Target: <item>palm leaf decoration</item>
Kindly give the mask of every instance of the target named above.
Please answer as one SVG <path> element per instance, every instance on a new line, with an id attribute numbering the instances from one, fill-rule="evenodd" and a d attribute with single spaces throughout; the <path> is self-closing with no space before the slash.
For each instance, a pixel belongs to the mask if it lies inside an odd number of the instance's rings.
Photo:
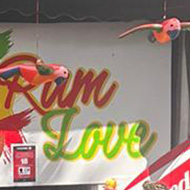
<path id="1" fill-rule="evenodd" d="M 13 44 L 10 39 L 12 31 L 13 30 L 8 30 L 2 33 L 0 33 L 0 59 L 2 59 L 9 51 Z"/>

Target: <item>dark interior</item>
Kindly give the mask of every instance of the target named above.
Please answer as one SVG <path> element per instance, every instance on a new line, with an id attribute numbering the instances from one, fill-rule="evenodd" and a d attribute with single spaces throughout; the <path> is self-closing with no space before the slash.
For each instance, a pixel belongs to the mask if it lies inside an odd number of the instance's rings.
<path id="1" fill-rule="evenodd" d="M 37 4 L 39 3 L 39 17 L 41 23 L 68 22 L 93 22 L 124 21 L 128 21 L 144 19 L 151 20 L 161 20 L 165 13 L 167 17 L 172 17 L 174 16 L 179 18 L 182 20 L 186 20 L 190 19 L 190 4 L 189 0 L 124 0 L 63 0 L 2 0 L 0 4 L 0 22 L 20 22 L 35 23 L 36 21 Z M 164 9 L 164 5 L 166 5 L 166 12 Z"/>

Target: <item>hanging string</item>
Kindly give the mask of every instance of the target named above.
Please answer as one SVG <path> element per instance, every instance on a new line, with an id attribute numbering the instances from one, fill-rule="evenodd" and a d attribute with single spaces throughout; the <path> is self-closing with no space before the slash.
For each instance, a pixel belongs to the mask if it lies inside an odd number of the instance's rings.
<path id="1" fill-rule="evenodd" d="M 38 57 L 39 55 L 39 24 L 40 10 L 39 0 L 36 0 L 36 53 Z"/>
<path id="2" fill-rule="evenodd" d="M 73 21 L 86 21 L 87 19 L 91 19 L 95 21 L 100 22 L 104 21 L 106 20 L 104 18 L 103 20 L 97 16 L 89 15 L 85 16 L 77 17 L 70 13 L 64 10 L 58 14 L 56 14 L 53 16 L 48 13 L 44 11 L 40 11 L 40 14 L 44 16 L 52 22 L 52 23 L 56 21 L 53 21 L 58 19 L 60 20 L 62 19 L 63 21 L 64 22 L 67 18 Z M 24 11 L 17 8 L 10 8 L 3 10 L 4 9 L 0 9 L 0 15 L 5 14 L 10 14 L 13 12 L 19 14 L 20 16 L 27 17 L 31 17 L 34 15 L 36 15 L 36 10 L 33 12 L 24 12 Z M 168 16 L 167 15 L 168 10 L 175 11 L 180 9 L 182 10 L 186 8 L 187 8 L 187 6 L 182 4 L 183 5 L 177 5 L 169 6 L 168 8 L 167 2 L 168 1 L 164 0 L 163 6 L 164 12 L 163 18 Z M 120 17 L 116 18 L 115 17 L 112 19 L 108 19 L 105 21 L 109 21 L 114 19 L 118 20 L 122 20 L 122 16 L 120 19 Z M 63 19 L 60 17 L 67 17 Z"/>
<path id="3" fill-rule="evenodd" d="M 167 0 L 164 0 L 163 9 L 164 12 L 163 19 L 166 19 L 167 17 Z"/>

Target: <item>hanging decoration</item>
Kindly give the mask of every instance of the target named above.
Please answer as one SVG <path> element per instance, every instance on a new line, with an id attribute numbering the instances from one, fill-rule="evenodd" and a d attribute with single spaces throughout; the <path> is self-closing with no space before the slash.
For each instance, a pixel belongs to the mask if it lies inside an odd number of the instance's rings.
<path id="1" fill-rule="evenodd" d="M 63 66 L 58 65 L 54 64 L 43 64 L 39 62 L 42 62 L 38 60 L 36 64 L 24 64 L 16 66 L 9 67 L 0 69 L 0 78 L 4 80 L 6 80 L 17 75 L 21 76 L 22 78 L 30 84 L 35 86 L 37 85 L 41 85 L 41 84 L 54 81 L 58 86 L 60 85 L 68 78 L 69 74 L 68 70 Z"/>
<path id="2" fill-rule="evenodd" d="M 186 30 L 190 29 L 190 22 L 180 22 L 180 20 L 176 18 L 169 18 L 171 19 L 167 19 L 160 23 L 155 23 L 145 24 L 139 25 L 133 28 L 129 29 L 125 32 L 119 35 L 119 38 L 123 38 L 135 32 L 145 30 L 149 30 L 150 32 L 150 33 L 148 37 L 149 41 L 152 42 L 152 43 L 157 41 L 158 42 L 162 44 L 166 43 L 177 38 L 182 30 Z"/>
<path id="3" fill-rule="evenodd" d="M 30 84 L 35 86 L 38 85 L 48 82 L 52 82 L 53 81 L 58 85 L 60 85 L 68 78 L 69 74 L 68 69 L 63 66 L 54 64 L 47 64 L 43 63 L 39 58 L 34 64 L 34 62 L 30 63 L 26 63 L 15 66 L 3 68 L 0 69 L 0 78 L 4 80 L 6 80 L 17 75 L 21 76 L 24 80 Z M 3 50 L 0 56 L 0 59 L 6 54 L 12 45 L 11 41 L 10 40 L 10 35 L 11 31 L 7 31 L 5 32 L 0 34 L 0 40 L 6 47 L 4 51 Z M 36 0 L 36 22 L 37 26 L 36 39 L 36 51 L 38 58 L 39 56 L 39 33 L 38 29 L 39 19 L 39 0 Z"/>

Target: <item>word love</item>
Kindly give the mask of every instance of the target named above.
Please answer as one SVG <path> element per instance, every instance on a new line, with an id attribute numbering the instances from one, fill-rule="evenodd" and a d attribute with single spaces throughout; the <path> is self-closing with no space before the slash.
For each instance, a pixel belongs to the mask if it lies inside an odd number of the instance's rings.
<path id="1" fill-rule="evenodd" d="M 111 159 L 117 158 L 122 150 L 125 149 L 127 154 L 132 158 L 136 159 L 140 158 L 149 151 L 156 141 L 157 139 L 157 133 L 152 133 L 149 137 L 149 128 L 148 124 L 143 121 L 138 121 L 140 122 L 134 124 L 130 127 L 126 122 L 121 122 L 116 128 L 116 124 L 112 122 L 108 123 L 105 130 L 103 129 L 102 124 L 98 122 L 94 122 L 88 125 L 83 132 L 78 144 L 76 148 L 71 151 L 67 150 L 67 144 L 69 141 L 69 132 L 71 128 L 72 121 L 77 114 L 79 114 L 79 110 L 76 108 L 71 108 L 69 109 L 53 110 L 47 113 L 42 119 L 42 128 L 46 135 L 53 140 L 45 143 L 43 147 L 44 152 L 48 159 L 55 161 L 61 159 L 63 159 L 71 161 L 82 158 L 82 159 L 89 160 L 93 159 L 98 153 L 101 149 L 106 158 Z M 52 120 L 56 118 L 63 117 L 60 132 L 53 129 L 56 127 L 52 125 Z M 112 141 L 114 136 L 117 137 L 116 141 Z"/>
<path id="2" fill-rule="evenodd" d="M 0 86 L 5 86 L 9 89 L 6 98 L 4 107 L 8 109 L 10 108 L 14 99 L 17 94 L 22 94 L 37 112 L 42 115 L 46 114 L 48 111 L 52 110 L 55 104 L 60 108 L 70 107 L 77 106 L 78 101 L 81 101 L 84 105 L 88 105 L 88 104 L 93 98 L 94 105 L 98 108 L 102 108 L 107 105 L 108 105 L 111 100 L 116 92 L 118 88 L 118 83 L 114 82 L 106 89 L 106 83 L 110 76 L 109 70 L 104 69 L 97 75 L 94 70 L 90 69 L 89 71 L 85 71 L 85 70 L 81 68 L 77 70 L 77 71 L 73 79 L 72 85 L 70 79 L 60 87 L 55 87 L 51 82 L 44 85 L 41 96 L 41 99 L 39 100 L 36 99 L 32 92 L 37 88 L 30 85 L 26 86 L 22 86 L 19 81 L 19 77 L 15 77 L 12 81 L 0 81 Z M 68 87 L 69 83 L 71 85 Z"/>

